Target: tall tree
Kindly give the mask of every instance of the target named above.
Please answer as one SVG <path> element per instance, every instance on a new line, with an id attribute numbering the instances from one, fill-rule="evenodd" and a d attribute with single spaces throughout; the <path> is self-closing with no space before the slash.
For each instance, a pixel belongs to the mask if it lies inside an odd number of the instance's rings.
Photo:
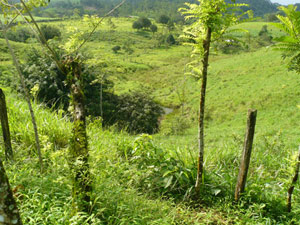
<path id="1" fill-rule="evenodd" d="M 200 59 L 202 67 L 200 70 L 194 67 L 194 71 L 200 71 L 201 85 L 199 111 L 198 126 L 198 142 L 199 150 L 197 174 L 197 178 L 195 187 L 198 194 L 199 194 L 201 184 L 204 179 L 204 124 L 205 108 L 206 92 L 208 73 L 210 50 L 211 44 L 220 40 L 226 33 L 231 26 L 237 24 L 244 15 L 244 13 L 237 13 L 239 7 L 247 5 L 243 4 L 230 4 L 223 0 L 197 0 L 198 4 L 185 3 L 187 7 L 179 9 L 185 17 L 186 20 L 193 19 L 194 21 L 190 26 L 185 29 L 185 36 L 188 40 L 193 39 L 192 43 L 188 43 L 193 46 L 192 56 L 197 56 L 196 63 Z"/>

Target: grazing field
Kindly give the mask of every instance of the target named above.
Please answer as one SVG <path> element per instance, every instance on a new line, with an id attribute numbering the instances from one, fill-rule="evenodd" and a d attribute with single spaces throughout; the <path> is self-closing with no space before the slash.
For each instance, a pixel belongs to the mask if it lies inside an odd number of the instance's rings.
<path id="1" fill-rule="evenodd" d="M 294 171 L 297 150 L 300 143 L 299 129 L 300 123 L 300 77 L 294 72 L 289 71 L 280 53 L 272 50 L 273 41 L 260 40 L 259 33 L 264 25 L 268 26 L 269 34 L 276 38 L 282 33 L 265 22 L 248 22 L 238 27 L 248 30 L 251 35 L 251 41 L 248 46 L 242 45 L 232 54 L 226 54 L 219 49 L 214 51 L 209 68 L 206 117 L 205 183 L 201 200 L 194 201 L 193 190 L 196 173 L 197 143 L 197 116 L 199 101 L 200 85 L 199 80 L 189 74 L 187 65 L 190 61 L 190 47 L 182 44 L 180 37 L 182 27 L 176 26 L 171 32 L 164 25 L 158 25 L 158 32 L 154 33 L 143 30 L 137 31 L 132 28 L 133 18 L 108 18 L 82 51 L 95 73 L 104 74 L 114 83 L 113 90 L 118 95 L 138 91 L 146 93 L 162 106 L 168 108 L 171 113 L 161 118 L 160 131 L 151 136 L 145 134 L 131 135 L 114 127 L 102 128 L 100 120 L 88 118 L 88 126 L 91 172 L 94 179 L 93 190 L 92 214 L 88 215 L 83 213 L 72 215 L 72 202 L 70 194 L 72 187 L 68 166 L 67 155 L 72 127 L 70 119 L 62 110 L 52 111 L 33 98 L 41 140 L 46 170 L 44 174 L 39 173 L 29 112 L 21 94 L 13 90 L 18 80 L 4 41 L 0 38 L 0 83 L 7 95 L 11 132 L 16 159 L 14 163 L 6 162 L 5 166 L 12 186 L 15 190 L 24 224 L 60 224 L 198 224 L 300 224 L 300 187 L 298 182 L 295 189 L 293 201 L 293 212 L 286 213 L 286 196 Z M 253 152 L 245 195 L 239 203 L 234 203 L 234 190 L 237 178 L 246 125 L 246 115 L 249 108 L 258 109 L 258 115 Z M 75 24 L 84 32 L 88 30 L 87 23 L 75 20 L 44 23 L 58 27 L 62 33 L 61 39 L 50 41 L 51 44 L 62 43 L 71 35 L 67 32 Z M 22 63 L 26 63 L 28 49 L 33 47 L 41 49 L 33 38 L 24 43 L 12 42 L 14 48 Z M 176 44 L 169 44 L 163 39 L 171 33 L 175 38 Z M 115 53 L 112 48 L 119 45 L 122 49 Z M 248 36 L 238 34 L 245 43 Z M 1 135 L 1 156 L 4 154 Z"/>

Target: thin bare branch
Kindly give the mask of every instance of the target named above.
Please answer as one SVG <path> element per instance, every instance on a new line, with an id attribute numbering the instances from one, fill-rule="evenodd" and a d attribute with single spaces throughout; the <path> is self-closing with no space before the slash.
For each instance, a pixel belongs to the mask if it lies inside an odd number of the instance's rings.
<path id="1" fill-rule="evenodd" d="M 23 0 L 20 0 L 21 4 L 25 7 L 24 8 L 28 14 L 32 22 L 36 28 L 39 34 L 39 40 L 40 40 L 42 45 L 48 49 L 51 54 L 52 58 L 53 59 L 60 70 L 63 71 L 63 67 L 58 57 L 57 58 L 57 53 L 51 48 L 46 39 L 40 28 L 35 20 L 27 6 Z M 27 21 L 26 18 L 25 21 Z"/>
<path id="2" fill-rule="evenodd" d="M 39 158 L 41 173 L 43 170 L 43 161 L 41 153 L 40 144 L 38 133 L 38 129 L 37 127 L 35 115 L 33 110 L 31 102 L 29 93 L 26 86 L 25 81 L 21 68 L 14 51 L 8 39 L 6 31 L 7 31 L 1 20 L 0 19 L 0 24 L 3 30 L 4 37 L 6 41 L 6 43 L 8 47 L 13 60 L 13 62 L 16 68 L 18 73 L 25 97 L 26 100 L 28 105 L 31 117 L 34 130 L 36 145 L 37 150 Z"/>
<path id="3" fill-rule="evenodd" d="M 6 26 L 8 28 L 12 25 L 17 18 L 18 18 L 19 14 L 15 16 Z"/>

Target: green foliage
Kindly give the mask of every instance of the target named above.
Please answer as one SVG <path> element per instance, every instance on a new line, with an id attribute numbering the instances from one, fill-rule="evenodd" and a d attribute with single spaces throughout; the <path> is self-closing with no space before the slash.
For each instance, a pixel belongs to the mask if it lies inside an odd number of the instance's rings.
<path id="1" fill-rule="evenodd" d="M 176 42 L 174 36 L 171 34 L 169 34 L 166 39 L 166 43 L 170 45 L 174 45 Z"/>
<path id="2" fill-rule="evenodd" d="M 267 25 L 264 25 L 259 33 L 259 36 L 262 41 L 269 43 L 271 43 L 271 42 L 273 38 L 270 34 L 268 30 Z"/>
<path id="3" fill-rule="evenodd" d="M 7 32 L 7 36 L 9 40 L 17 42 L 25 42 L 29 39 L 34 37 L 34 35 L 28 28 L 20 27 L 13 30 L 14 29 L 12 29 Z M 3 34 L 1 33 L 0 32 L 0 37 L 3 38 L 4 38 Z"/>
<path id="4" fill-rule="evenodd" d="M 170 17 L 166 15 L 160 15 L 159 19 L 158 20 L 159 23 L 164 24 L 168 24 L 169 20 L 170 22 Z"/>
<path id="5" fill-rule="evenodd" d="M 137 23 L 141 25 L 137 25 L 140 26 L 141 26 L 142 29 L 149 29 L 152 24 L 152 23 L 148 18 L 144 17 L 140 17 L 137 22 Z"/>
<path id="6" fill-rule="evenodd" d="M 155 195 L 159 193 L 166 196 L 174 198 L 183 199 L 183 197 L 189 197 L 192 193 L 195 177 L 195 170 L 190 168 L 191 164 L 187 164 L 183 159 L 177 156 L 172 156 L 168 153 L 154 144 L 151 136 L 145 135 L 141 135 L 135 139 L 133 143 L 125 147 L 119 147 L 120 154 L 124 157 L 125 161 L 128 165 L 124 172 L 124 179 L 129 178 L 128 182 L 140 189 Z"/>
<path id="7" fill-rule="evenodd" d="M 213 46 L 216 48 L 220 51 L 225 54 L 233 54 L 238 53 L 244 50 L 243 46 L 242 46 L 241 42 L 238 41 L 234 39 L 226 39 L 226 40 L 219 43 L 217 43 Z"/>
<path id="8" fill-rule="evenodd" d="M 145 94 L 139 93 L 135 93 L 118 96 L 112 93 L 113 83 L 105 78 L 102 84 L 102 92 L 103 124 L 106 126 L 117 124 L 121 129 L 125 129 L 131 133 L 149 133 L 151 134 L 157 132 L 159 127 L 158 120 L 162 113 L 161 107 Z M 59 70 L 49 57 L 42 57 L 43 54 L 36 50 L 34 48 L 28 55 L 26 66 L 23 71 L 27 86 L 30 91 L 37 86 L 35 98 L 37 101 L 42 102 L 49 107 L 56 109 L 62 108 L 63 110 L 67 111 L 70 105 L 69 104 L 70 88 L 63 73 Z M 100 82 L 95 82 L 97 78 L 92 69 L 84 65 L 83 66 L 83 88 L 86 99 L 86 107 L 87 115 L 90 115 L 94 117 L 100 116 Z"/>
<path id="9" fill-rule="evenodd" d="M 150 98 L 146 93 L 142 93 L 134 92 L 135 93 L 126 94 L 119 96 L 118 101 L 116 107 L 116 111 L 110 119 L 110 124 L 117 124 L 122 128 L 126 129 L 129 133 L 146 133 L 151 134 L 156 133 L 159 129 L 159 119 L 162 115 L 162 111 L 161 107 Z"/>
<path id="10" fill-rule="evenodd" d="M 158 28 L 155 24 L 152 24 L 150 27 L 151 32 L 153 33 L 157 32 Z"/>
<path id="11" fill-rule="evenodd" d="M 291 59 L 289 64 L 290 70 L 294 70 L 298 73 L 300 73 L 300 52 L 299 54 L 300 46 L 300 12 L 296 11 L 298 7 L 291 5 L 287 6 L 289 7 L 283 7 L 283 6 L 279 8 L 285 15 L 286 16 L 278 15 L 277 17 L 280 21 L 282 23 L 274 23 L 273 25 L 284 31 L 287 34 L 285 35 L 275 39 L 278 43 L 275 45 L 275 49 L 283 52 L 284 57 L 290 57 Z"/>
<path id="12" fill-rule="evenodd" d="M 36 86 L 38 89 L 35 97 L 37 101 L 42 102 L 51 108 L 57 109 L 61 108 L 66 111 L 68 110 L 69 106 L 70 89 L 66 80 L 66 76 L 58 69 L 51 59 L 36 49 L 33 49 L 28 53 L 26 65 L 23 70 L 24 75 L 28 89 L 30 90 Z M 84 75 L 83 82 L 84 90 L 86 98 L 87 113 L 88 115 L 99 116 L 100 83 L 93 83 L 96 77 L 91 68 L 83 65 L 82 70 Z M 112 98 L 110 90 L 113 84 L 106 79 L 103 83 L 103 101 L 107 103 L 104 104 L 104 111 L 110 112 L 112 107 L 108 100 Z"/>
<path id="13" fill-rule="evenodd" d="M 126 6 L 120 8 L 114 16 L 128 16 L 132 15 L 145 16 L 154 18 L 158 18 L 163 15 L 165 15 L 171 18 L 176 22 L 182 22 L 183 18 L 177 11 L 178 8 L 183 6 L 184 2 L 195 3 L 195 0 L 126 0 Z M 90 1 L 86 0 L 82 1 L 76 0 L 62 1 L 64 0 L 53 0 L 46 9 L 39 10 L 38 15 L 43 15 L 48 16 L 50 15 L 63 17 L 72 15 L 72 11 L 75 7 L 80 11 L 81 15 L 88 14 L 96 14 L 103 15 L 111 9 L 120 2 L 117 0 L 96 0 Z M 236 3 L 246 3 L 250 5 L 250 9 L 254 11 L 255 16 L 263 17 L 267 13 L 277 13 L 277 5 L 267 0 L 237 0 Z M 248 8 L 243 8 L 244 11 L 248 10 Z"/>
<path id="14" fill-rule="evenodd" d="M 41 106 L 33 104 L 34 108 L 37 113 L 37 119 L 41 134 L 42 149 L 44 154 L 45 171 L 41 177 L 38 168 L 38 163 L 35 157 L 30 154 L 34 141 L 26 142 L 26 137 L 32 137 L 32 133 L 31 129 L 26 129 L 30 124 L 30 117 L 25 103 L 7 92 L 9 107 L 9 113 L 11 121 L 11 128 L 14 148 L 16 151 L 16 163 L 6 163 L 5 165 L 22 217 L 23 222 L 28 225 L 45 224 L 52 225 L 57 224 L 98 225 L 111 224 L 109 225 L 125 223 L 129 224 L 133 221 L 137 221 L 137 224 L 172 224 L 174 220 L 177 210 L 172 203 L 167 201 L 153 200 L 145 196 L 141 196 L 134 188 L 124 185 L 120 185 L 120 181 L 118 175 L 117 154 L 107 154 L 115 151 L 115 147 L 111 148 L 104 143 L 110 140 L 111 145 L 116 146 L 115 142 L 126 138 L 121 136 L 116 139 L 116 135 L 110 132 L 106 132 L 100 129 L 98 124 L 91 124 L 89 127 L 92 144 L 91 149 L 91 167 L 95 180 L 95 187 L 92 194 L 93 195 L 92 210 L 90 214 L 79 212 L 73 216 L 69 213 L 74 210 L 72 207 L 72 200 L 70 194 L 72 189 L 70 172 L 67 165 L 66 147 L 68 146 L 68 139 L 71 134 L 71 124 L 68 119 L 59 114 L 53 113 Z M 64 145 L 59 145 L 55 148 L 53 143 L 63 140 Z M 94 140 L 103 140 L 96 144 Z M 111 159 L 111 164 L 107 163 Z"/>
<path id="15" fill-rule="evenodd" d="M 132 28 L 135 29 L 139 30 L 143 28 L 143 26 L 141 22 L 139 21 L 134 21 L 132 25 Z"/>
<path id="16" fill-rule="evenodd" d="M 122 50 L 121 49 L 121 47 L 119 46 L 114 46 L 112 49 L 115 54 L 119 52 L 118 51 Z"/>
<path id="17" fill-rule="evenodd" d="M 92 57 L 88 62 L 96 62 L 104 68 L 114 81 L 114 87 L 103 88 L 109 92 L 113 89 L 120 95 L 132 90 L 149 89 L 156 102 L 175 109 L 171 116 L 167 115 L 161 124 L 170 135 L 156 134 L 151 138 L 138 138 L 112 129 L 101 129 L 102 121 L 94 118 L 88 119 L 88 135 L 89 139 L 91 171 L 94 177 L 93 208 L 91 216 L 81 212 L 71 217 L 72 206 L 70 197 L 71 187 L 70 172 L 67 165 L 66 154 L 72 130 L 70 120 L 62 110 L 51 112 L 42 105 L 34 105 L 41 134 L 42 150 L 45 155 L 46 170 L 41 178 L 34 150 L 34 139 L 27 107 L 21 98 L 8 94 L 9 115 L 13 137 L 13 146 L 16 152 L 16 164 L 5 164 L 13 187 L 22 184 L 25 188 L 17 192 L 18 201 L 25 224 L 76 224 L 80 225 L 123 224 L 276 224 L 298 224 L 300 220 L 299 184 L 297 184 L 293 201 L 293 212 L 289 214 L 285 210 L 286 190 L 294 171 L 293 156 L 299 145 L 299 121 L 299 79 L 296 73 L 287 71 L 284 66 L 279 52 L 268 51 L 256 44 L 256 39 L 263 25 L 268 25 L 268 32 L 274 37 L 282 35 L 278 29 L 270 28 L 269 24 L 261 22 L 238 24 L 238 28 L 248 29 L 251 36 L 251 51 L 247 52 L 240 51 L 238 55 L 225 55 L 221 54 L 212 56 L 208 94 L 211 98 L 207 102 L 207 118 L 208 123 L 206 164 L 207 168 L 205 194 L 200 202 L 182 202 L 184 195 L 194 184 L 185 183 L 187 176 L 179 172 L 194 168 L 186 174 L 192 177 L 195 172 L 196 150 L 196 116 L 199 85 L 193 78 L 188 77 L 185 89 L 181 82 L 190 51 L 189 47 L 178 45 L 167 48 L 155 48 L 157 36 L 162 35 L 165 41 L 166 36 L 159 32 L 152 36 L 147 32 L 133 32 L 131 28 L 133 20 L 129 18 L 111 18 L 118 28 L 115 33 L 105 24 L 88 44 L 85 50 Z M 237 175 L 245 128 L 247 108 L 257 108 L 259 112 L 252 159 L 249 172 L 246 192 L 240 203 L 232 204 L 232 198 Z M 4 42 L 0 40 L 1 73 L 11 80 L 14 73 Z M 184 88 L 186 92 L 185 109 L 187 118 L 180 120 L 179 100 L 175 90 L 177 86 Z M 130 39 L 130 46 L 134 51 L 133 55 L 114 54 L 111 48 L 116 45 L 122 46 L 127 45 L 126 39 Z M 23 56 L 28 54 L 29 44 L 11 42 L 24 63 Z M 188 122 L 189 127 L 179 136 L 177 127 L 183 126 L 176 121 Z M 134 147 L 138 149 L 137 158 L 142 155 L 149 167 L 140 160 L 131 158 Z M 66 27 L 75 22 L 66 20 L 54 24 L 60 27 Z M 162 165 L 156 165 L 155 160 L 162 154 L 166 163 L 158 160 Z M 152 164 L 156 169 L 173 172 L 165 175 L 153 169 Z M 114 96 L 103 104 L 115 104 Z M 92 69 L 92 74 L 102 76 L 101 71 Z M 86 31 L 82 21 L 78 21 L 81 30 Z M 2 141 L 0 137 L 0 154 L 3 154 Z M 64 39 L 66 29 L 62 29 Z M 125 151 L 129 155 L 126 162 Z M 94 112 L 100 109 L 97 105 Z M 203 210 L 199 211 L 199 203 Z M 141 164 L 144 169 L 138 169 Z M 240 38 L 240 34 L 233 34 Z M 143 179 L 147 185 L 142 184 Z M 112 115 L 108 113 L 106 118 Z"/>
<path id="18" fill-rule="evenodd" d="M 202 59 L 204 55 L 204 47 L 203 42 L 208 40 L 205 40 L 208 29 L 212 30 L 211 31 L 211 44 L 222 40 L 228 31 L 229 28 L 239 23 L 241 18 L 246 14 L 250 14 L 250 12 L 245 13 L 241 13 L 239 7 L 246 6 L 248 5 L 244 4 L 230 4 L 223 0 L 215 0 L 211 1 L 205 0 L 197 0 L 198 4 L 194 4 L 186 3 L 187 8 L 183 8 L 179 9 L 185 17 L 186 20 L 195 20 L 191 25 L 185 28 L 183 38 L 190 40 L 191 39 L 195 41 L 186 44 L 193 46 L 192 57 L 197 57 L 195 62 L 198 66 L 198 60 Z M 190 63 L 191 67 L 193 68 L 193 63 Z M 199 69 L 194 69 L 195 72 Z"/>
<path id="19" fill-rule="evenodd" d="M 42 25 L 40 29 L 44 36 L 47 41 L 56 37 L 56 38 L 60 38 L 61 37 L 61 33 L 59 29 L 57 27 L 49 25 L 43 24 L 45 25 Z"/>

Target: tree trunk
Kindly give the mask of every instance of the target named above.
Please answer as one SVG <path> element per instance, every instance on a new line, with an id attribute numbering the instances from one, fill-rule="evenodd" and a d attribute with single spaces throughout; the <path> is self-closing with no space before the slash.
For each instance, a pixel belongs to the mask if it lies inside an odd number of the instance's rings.
<path id="1" fill-rule="evenodd" d="M 203 68 L 202 69 L 202 83 L 200 101 L 199 110 L 199 114 L 198 141 L 199 148 L 198 165 L 197 178 L 195 187 L 197 192 L 199 193 L 203 175 L 204 145 L 204 122 L 205 104 L 206 90 L 207 82 L 207 78 L 209 62 L 209 56 L 211 40 L 211 36 L 212 32 L 211 28 L 208 28 L 205 40 L 203 42 L 204 55 L 202 61 Z"/>
<path id="2" fill-rule="evenodd" d="M 4 37 L 6 41 L 8 47 L 13 60 L 13 62 L 17 70 L 20 80 L 21 84 L 25 97 L 25 99 L 28 105 L 30 113 L 33 126 L 35 135 L 35 141 L 38 154 L 39 158 L 40 168 L 42 172 L 43 170 L 43 161 L 41 153 L 40 144 L 38 133 L 38 129 L 37 126 L 34 112 L 32 106 L 30 98 L 30 96 L 26 87 L 25 80 L 20 67 L 19 63 L 7 37 L 6 29 L 2 23 L 0 20 L 0 23 L 3 30 Z"/>
<path id="3" fill-rule="evenodd" d="M 70 152 L 71 162 L 71 169 L 73 173 L 74 178 L 73 195 L 73 203 L 76 210 L 83 210 L 89 213 L 89 207 L 91 187 L 91 181 L 90 176 L 88 159 L 89 155 L 88 148 L 88 143 L 86 129 L 86 117 L 84 97 L 82 86 L 81 66 L 80 63 L 70 57 L 68 62 L 71 73 L 71 88 L 73 112 L 73 136 L 71 142 Z"/>
<path id="4" fill-rule="evenodd" d="M 292 183 L 289 189 L 288 190 L 287 208 L 288 212 L 291 212 L 292 208 L 292 195 L 296 184 L 298 180 L 300 168 L 300 145 L 299 147 L 299 151 L 297 161 L 295 174 L 293 178 Z"/>
<path id="5" fill-rule="evenodd" d="M 0 89 L 0 116 L 4 142 L 5 152 L 6 159 L 13 159 L 13 153 L 11 143 L 10 132 L 7 113 L 7 108 L 6 103 L 5 96 L 1 88 Z"/>
<path id="6" fill-rule="evenodd" d="M 239 200 L 240 196 L 244 191 L 246 183 L 248 171 L 249 168 L 252 149 L 255 131 L 256 120 L 257 114 L 257 110 L 249 109 L 248 113 L 247 126 L 244 144 L 244 148 L 241 161 L 239 172 L 238 179 L 235 191 L 235 201 Z"/>
<path id="7" fill-rule="evenodd" d="M 3 225 L 21 225 L 23 224 L 21 219 L 17 205 L 13 197 L 13 195 L 3 164 L 0 158 L 0 224 Z"/>

